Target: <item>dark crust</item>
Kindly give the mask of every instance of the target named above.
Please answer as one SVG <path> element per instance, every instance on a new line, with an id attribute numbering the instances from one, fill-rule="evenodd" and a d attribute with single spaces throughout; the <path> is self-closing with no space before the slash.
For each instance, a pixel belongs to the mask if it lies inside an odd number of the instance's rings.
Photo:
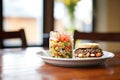
<path id="1" fill-rule="evenodd" d="M 79 48 L 75 50 L 74 54 L 75 58 L 79 58 L 90 57 L 99 57 L 103 56 L 103 54 L 102 49 L 98 48 Z"/>

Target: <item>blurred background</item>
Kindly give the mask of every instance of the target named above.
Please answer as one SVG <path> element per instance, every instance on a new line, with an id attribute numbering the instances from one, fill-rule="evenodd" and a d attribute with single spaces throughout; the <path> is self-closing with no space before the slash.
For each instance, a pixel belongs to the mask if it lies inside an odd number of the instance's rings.
<path id="1" fill-rule="evenodd" d="M 120 7 L 119 2 L 120 4 L 120 0 L 1 0 L 0 3 L 0 31 L 13 31 L 18 30 L 22 28 L 26 31 L 25 32 L 27 39 L 28 46 L 48 46 L 49 35 L 50 31 L 54 30 L 59 31 L 64 31 L 73 32 L 74 30 L 78 30 L 82 32 L 120 32 Z M 106 50 L 112 51 L 116 51 L 120 50 L 120 43 L 116 42 L 99 42 L 105 51 Z M 11 40 L 5 40 L 4 42 L 4 46 L 18 46 L 22 43 L 17 39 Z"/>

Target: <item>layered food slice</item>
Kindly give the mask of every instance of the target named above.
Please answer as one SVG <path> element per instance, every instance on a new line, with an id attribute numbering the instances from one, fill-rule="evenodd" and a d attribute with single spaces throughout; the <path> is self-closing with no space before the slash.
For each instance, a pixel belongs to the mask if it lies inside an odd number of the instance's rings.
<path id="1" fill-rule="evenodd" d="M 94 43 L 82 43 L 78 45 L 74 52 L 74 57 L 76 58 L 80 58 L 93 57 L 99 57 L 103 56 L 103 52 L 99 45 L 100 44 Z"/>

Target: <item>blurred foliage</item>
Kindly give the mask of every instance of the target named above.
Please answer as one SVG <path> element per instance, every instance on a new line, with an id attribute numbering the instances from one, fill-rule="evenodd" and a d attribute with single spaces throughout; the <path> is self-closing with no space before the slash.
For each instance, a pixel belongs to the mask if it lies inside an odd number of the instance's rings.
<path id="1" fill-rule="evenodd" d="M 71 20 L 74 20 L 74 15 L 75 7 L 80 0 L 57 0 L 55 1 L 62 2 L 63 2 L 67 8 L 71 18 Z"/>
<path id="2" fill-rule="evenodd" d="M 70 29 L 67 29 L 68 31 L 73 33 L 74 29 L 74 25 L 75 27 L 74 22 L 75 18 L 74 14 L 75 8 L 77 4 L 80 0 L 57 0 L 55 1 L 60 2 L 64 3 L 64 4 L 66 7 L 68 11 L 70 19 L 70 24 L 72 25 L 68 28 Z"/>

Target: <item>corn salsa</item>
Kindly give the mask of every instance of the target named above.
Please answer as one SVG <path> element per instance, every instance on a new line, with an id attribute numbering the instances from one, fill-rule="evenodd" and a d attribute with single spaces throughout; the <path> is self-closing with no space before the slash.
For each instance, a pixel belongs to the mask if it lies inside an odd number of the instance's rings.
<path id="1" fill-rule="evenodd" d="M 57 58 L 72 58 L 72 54 L 73 44 L 73 39 L 71 35 L 67 33 L 64 33 L 53 31 L 50 32 L 49 46 L 50 56 Z"/>

